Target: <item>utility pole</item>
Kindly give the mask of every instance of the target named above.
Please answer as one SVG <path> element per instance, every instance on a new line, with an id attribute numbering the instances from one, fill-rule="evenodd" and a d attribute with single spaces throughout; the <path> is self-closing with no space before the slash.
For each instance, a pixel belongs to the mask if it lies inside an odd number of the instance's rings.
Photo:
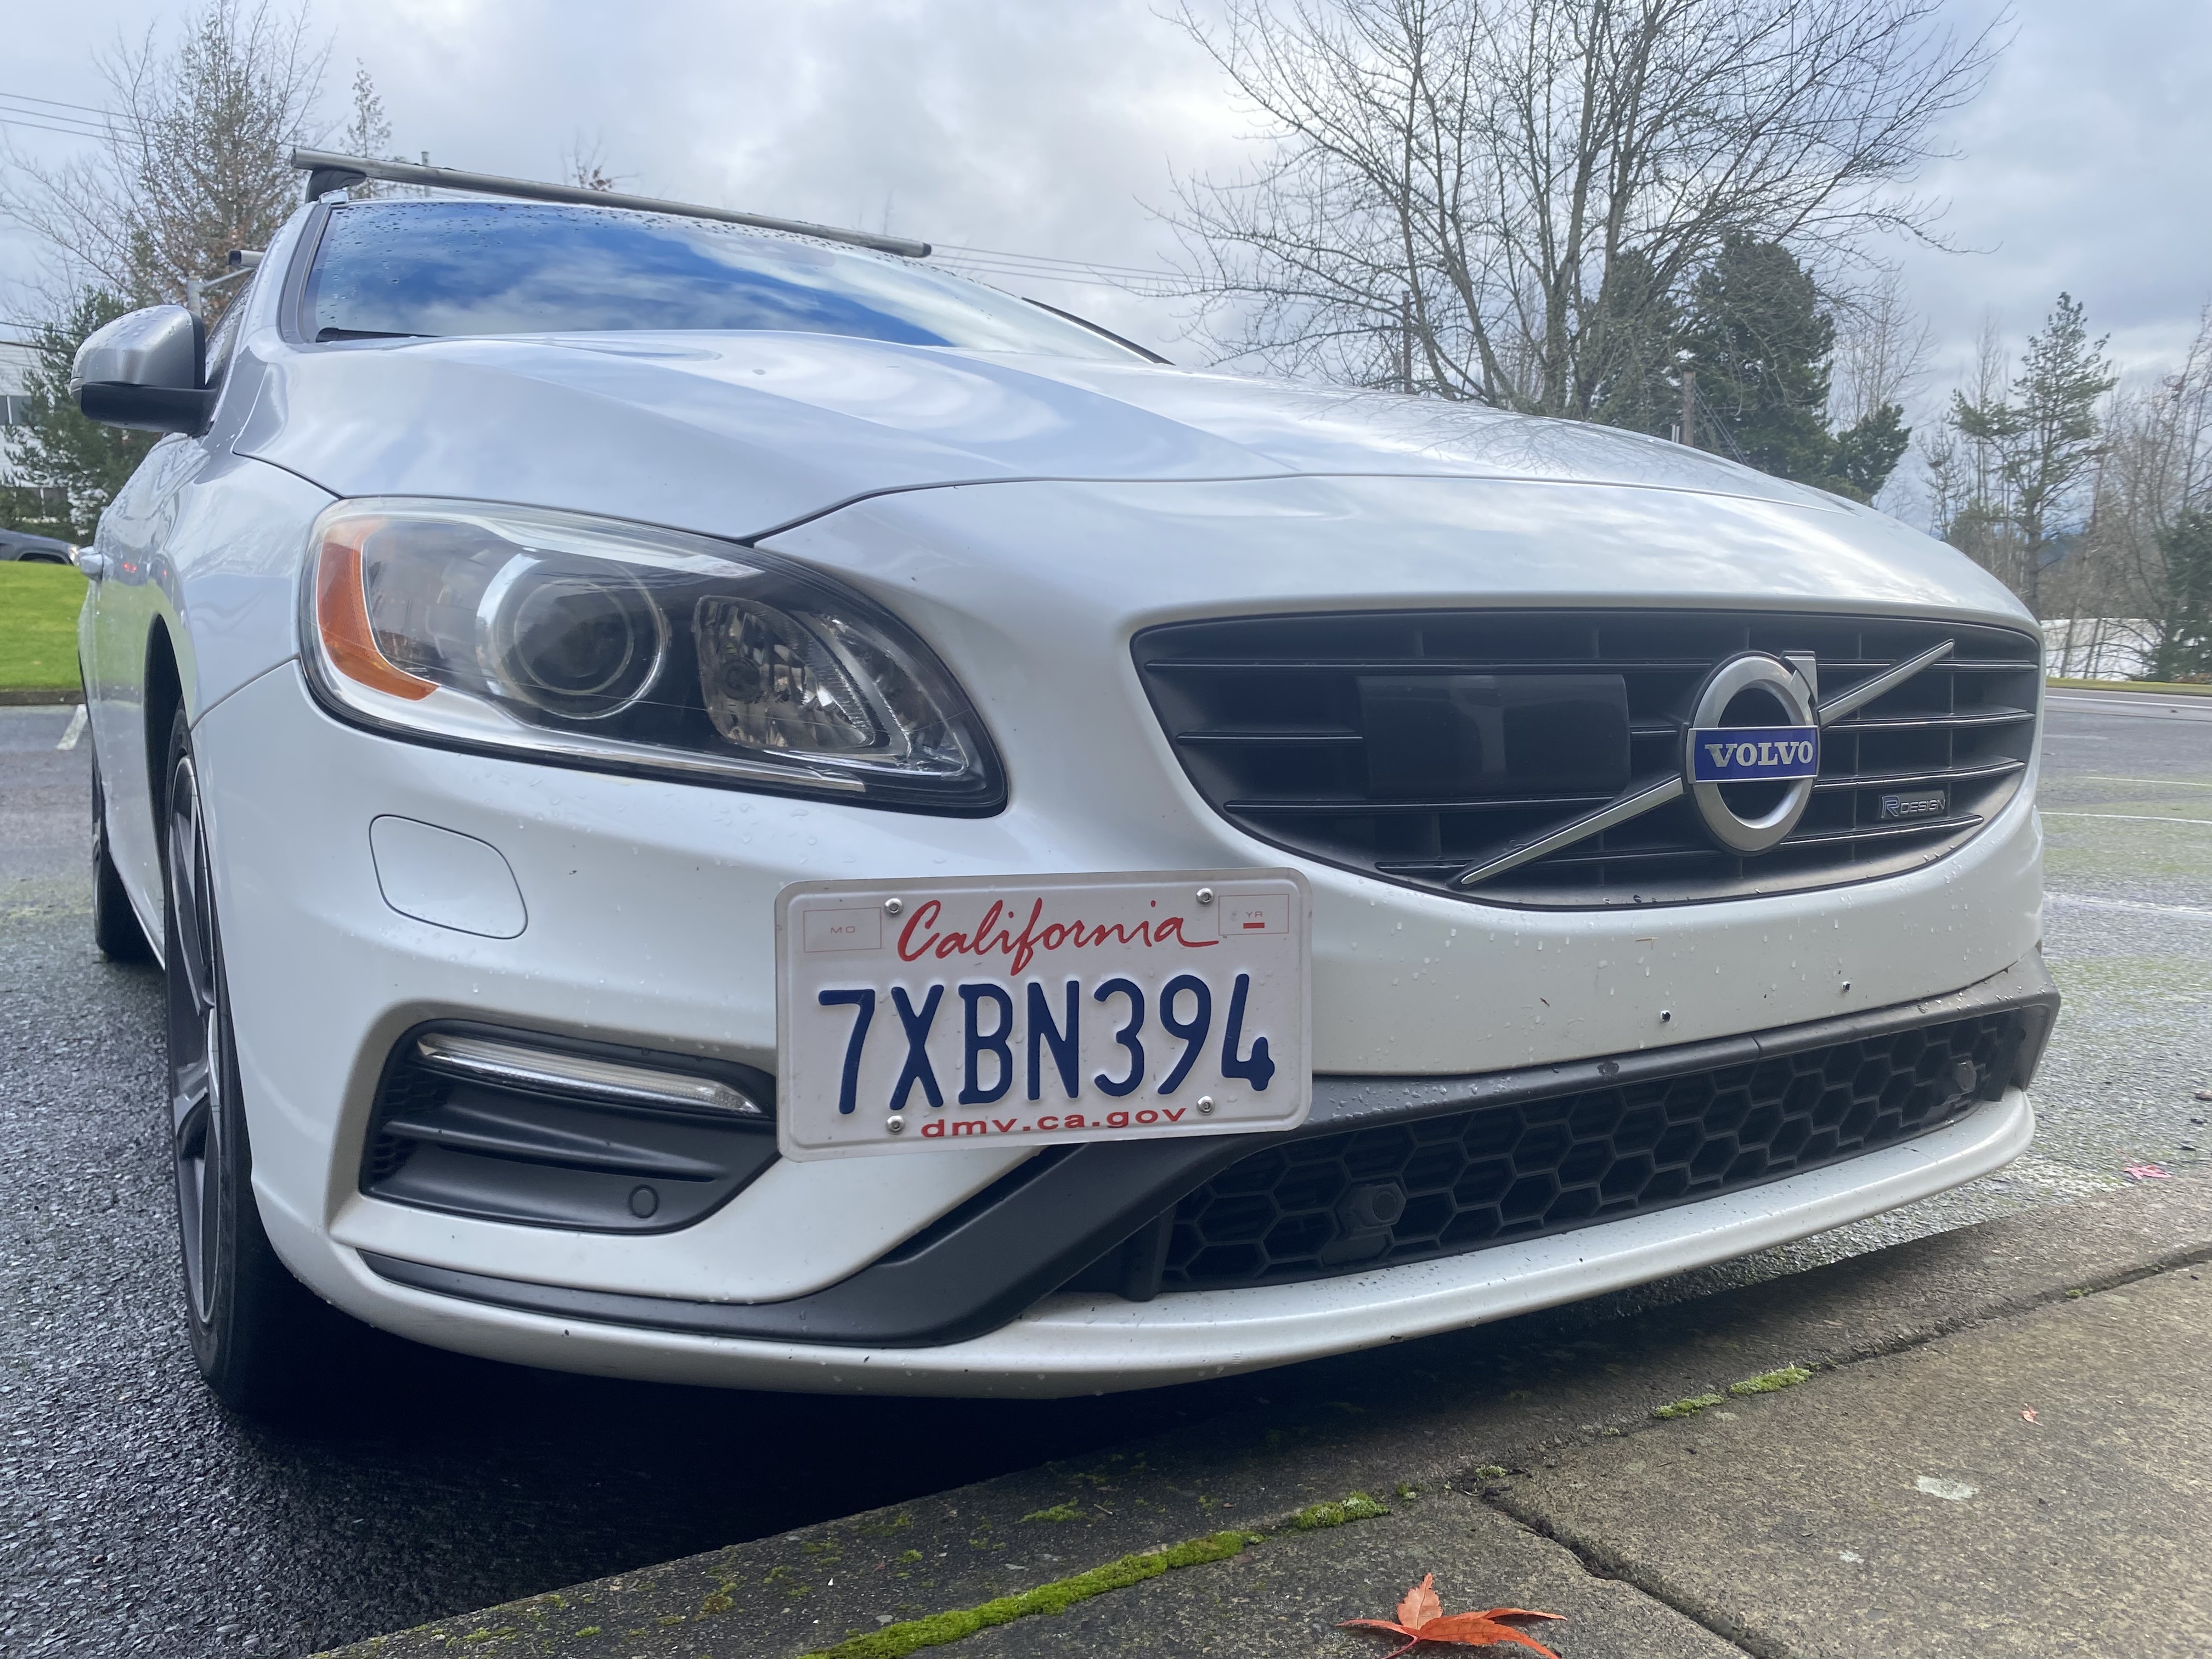
<path id="1" fill-rule="evenodd" d="M 1680 442 L 1686 447 L 1695 447 L 1696 372 L 1690 362 L 1688 351 L 1678 354 L 1681 389 Z"/>
<path id="2" fill-rule="evenodd" d="M 193 317 L 205 324 L 205 297 L 210 291 L 246 276 L 258 265 L 263 257 L 263 250 L 232 250 L 228 256 L 228 269 L 226 274 L 211 278 L 188 277 L 185 283 L 186 307 Z"/>

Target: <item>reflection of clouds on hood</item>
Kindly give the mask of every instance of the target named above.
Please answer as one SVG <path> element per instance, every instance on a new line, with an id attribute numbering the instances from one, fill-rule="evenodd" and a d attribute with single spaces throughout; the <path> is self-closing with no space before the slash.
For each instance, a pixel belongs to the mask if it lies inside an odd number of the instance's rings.
<path id="1" fill-rule="evenodd" d="M 1449 403 L 1394 392 L 1100 363 L 1054 362 L 1034 364 L 1034 372 L 1091 390 L 1242 446 L 1294 470 L 1310 472 L 1364 471 L 1576 480 L 1711 492 L 1826 508 L 1835 504 L 1823 495 L 1671 442 L 1591 424 L 1525 416 L 1468 403 Z"/>

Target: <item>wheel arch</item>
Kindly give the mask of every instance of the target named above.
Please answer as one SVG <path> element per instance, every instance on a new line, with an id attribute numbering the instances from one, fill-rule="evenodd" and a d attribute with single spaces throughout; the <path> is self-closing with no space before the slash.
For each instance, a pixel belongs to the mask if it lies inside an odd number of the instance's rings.
<path id="1" fill-rule="evenodd" d="M 147 785 L 157 850 L 165 847 L 167 770 L 170 738 L 176 714 L 185 704 L 182 678 L 166 618 L 157 617 L 152 624 L 147 642 L 143 702 Z M 162 860 L 165 883 L 167 878 L 165 852 Z"/>

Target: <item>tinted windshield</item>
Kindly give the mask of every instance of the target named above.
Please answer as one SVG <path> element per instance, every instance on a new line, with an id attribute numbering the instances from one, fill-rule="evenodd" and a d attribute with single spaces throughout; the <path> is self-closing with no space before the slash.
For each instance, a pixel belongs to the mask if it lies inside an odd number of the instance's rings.
<path id="1" fill-rule="evenodd" d="M 847 335 L 913 344 L 1120 359 L 1132 355 L 1093 332 L 982 285 L 908 263 L 705 221 L 618 210 L 523 203 L 458 201 L 349 204 L 333 210 L 305 290 L 308 332 L 318 340 L 380 336 L 468 336 L 635 330 L 774 330 Z"/>

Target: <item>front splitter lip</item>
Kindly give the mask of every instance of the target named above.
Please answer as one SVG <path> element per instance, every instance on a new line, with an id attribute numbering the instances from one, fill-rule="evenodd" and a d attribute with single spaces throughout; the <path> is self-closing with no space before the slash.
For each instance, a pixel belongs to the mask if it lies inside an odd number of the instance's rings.
<path id="1" fill-rule="evenodd" d="M 720 1339 L 554 1317 L 403 1286 L 375 1273 L 356 1251 L 337 1249 L 356 1309 L 399 1335 L 509 1362 L 650 1380 L 805 1392 L 1048 1398 L 1169 1385 L 1246 1372 L 1473 1326 L 1632 1285 L 1808 1236 L 1946 1190 L 2002 1167 L 2027 1150 L 2035 1126 L 2027 1093 L 2016 1087 L 1949 1126 L 1888 1148 L 1740 1192 L 1521 1243 L 1316 1282 L 1166 1296 L 1140 1305 L 1109 1297 L 1054 1296 L 996 1332 L 941 1348 L 872 1350 Z"/>

